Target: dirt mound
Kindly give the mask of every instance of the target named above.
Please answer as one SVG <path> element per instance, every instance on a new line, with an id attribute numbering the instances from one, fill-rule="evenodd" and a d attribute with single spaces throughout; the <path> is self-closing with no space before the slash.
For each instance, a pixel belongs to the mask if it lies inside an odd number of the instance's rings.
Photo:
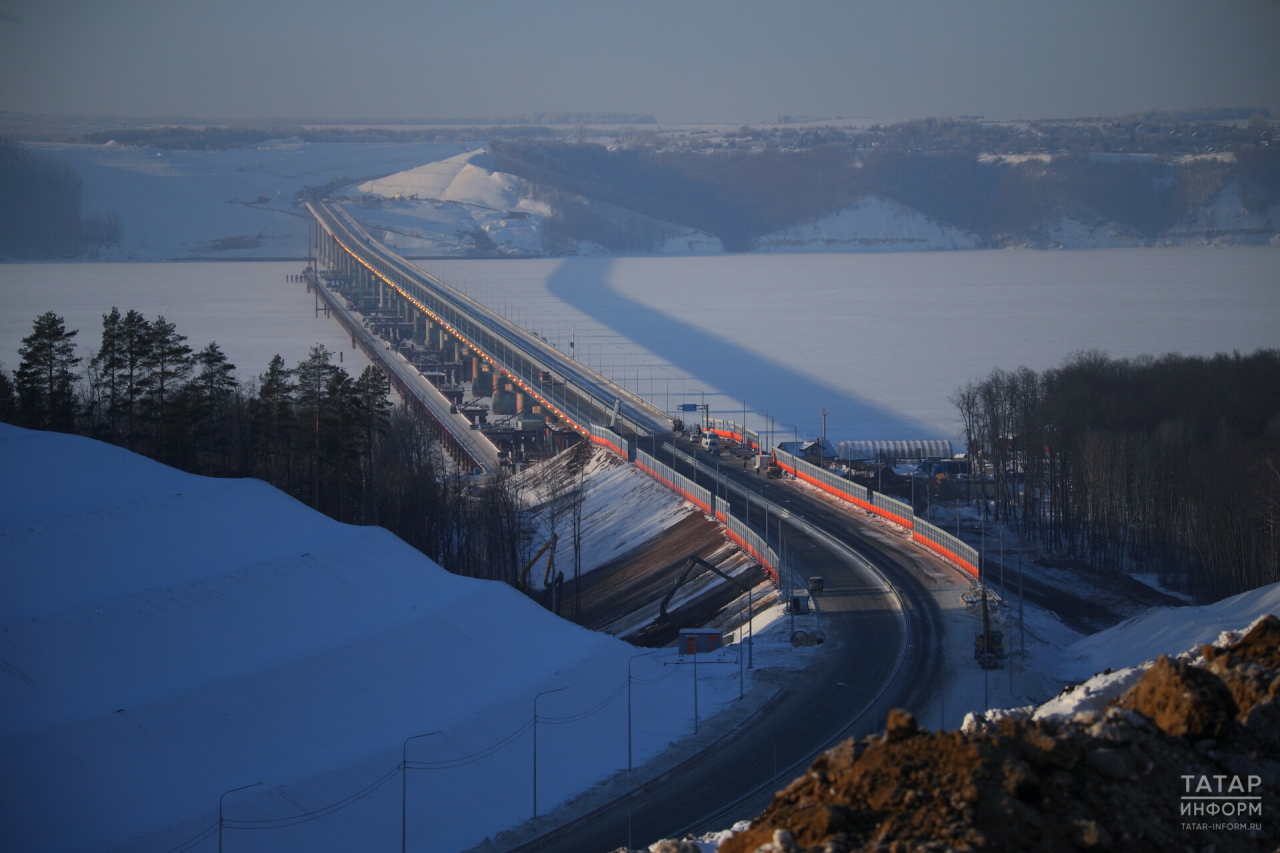
<path id="1" fill-rule="evenodd" d="M 721 844 L 722 853 L 985 850 L 998 851 L 1252 851 L 1277 849 L 1280 839 L 1280 622 L 1270 616 L 1232 647 L 1202 650 L 1202 665 L 1160 659 L 1137 684 L 1103 711 L 1040 721 L 1010 717 L 975 732 L 925 732 L 907 712 L 893 712 L 884 735 L 844 743 L 820 757 L 803 777 L 790 784 L 749 827 Z"/>

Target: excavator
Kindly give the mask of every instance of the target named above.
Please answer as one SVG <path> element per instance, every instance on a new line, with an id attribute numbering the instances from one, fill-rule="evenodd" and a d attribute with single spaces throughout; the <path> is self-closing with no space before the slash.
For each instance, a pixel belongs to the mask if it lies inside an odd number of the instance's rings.
<path id="1" fill-rule="evenodd" d="M 1003 632 L 992 630 L 988 604 L 987 592 L 984 585 L 982 592 L 982 604 L 983 630 L 975 634 L 974 645 L 974 657 L 983 669 L 990 669 L 999 667 L 999 660 L 1004 658 Z"/>
<path id="2" fill-rule="evenodd" d="M 536 598 L 544 606 L 554 613 L 558 611 L 564 577 L 562 572 L 555 572 L 554 567 L 555 548 L 558 541 L 558 533 L 553 533 L 522 569 L 519 578 L 519 589 Z M 529 576 L 533 567 L 542 557 L 544 553 L 547 554 L 547 564 L 543 584 L 543 590 L 540 596 L 535 596 L 529 585 Z"/>
<path id="3" fill-rule="evenodd" d="M 654 647 L 670 639 L 672 630 L 677 627 L 668 613 L 667 609 L 676 592 L 687 582 L 694 577 L 691 573 L 695 566 L 701 566 L 704 570 L 709 570 L 735 585 L 745 592 L 749 591 L 748 585 L 722 571 L 695 554 L 690 554 L 682 571 L 675 583 L 661 602 L 659 615 L 653 622 L 640 631 L 638 645 Z"/>

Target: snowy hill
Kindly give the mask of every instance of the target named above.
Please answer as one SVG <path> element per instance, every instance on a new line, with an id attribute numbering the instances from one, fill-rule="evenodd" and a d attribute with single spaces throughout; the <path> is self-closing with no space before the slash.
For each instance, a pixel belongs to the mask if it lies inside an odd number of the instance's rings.
<path id="1" fill-rule="evenodd" d="M 725 251 L 719 237 L 610 203 L 539 185 L 496 169 L 495 157 L 486 149 L 468 151 L 458 144 L 316 143 L 280 138 L 251 147 L 209 151 L 168 150 L 151 146 L 32 143 L 31 152 L 72 166 L 81 177 L 84 216 L 118 215 L 123 233 L 119 244 L 91 249 L 85 260 L 296 259 L 306 257 L 310 220 L 296 204 L 300 190 L 321 187 L 363 198 L 349 202 L 348 210 L 389 245 L 408 255 L 450 257 L 552 256 L 614 254 L 709 255 Z M 752 251 L 766 253 L 823 252 L 868 253 L 977 248 L 986 245 L 979 237 L 889 199 L 870 197 L 814 222 L 797 224 L 754 240 Z M 1103 217 L 1077 209 L 1024 236 L 1025 246 L 1087 248 L 1151 245 L 1264 244 L 1280 238 L 1280 205 L 1257 211 L 1246 203 L 1239 182 L 1232 182 L 1194 210 L 1186 220 L 1151 238 L 1138 235 Z"/>
<path id="2" fill-rule="evenodd" d="M 259 481 L 196 478 L 93 440 L 0 426 L 0 649 L 6 700 L 0 707 L 1 849 L 60 851 L 167 851 L 217 829 L 219 796 L 240 786 L 265 783 L 227 798 L 227 829 L 238 851 L 385 849 L 400 840 L 400 793 L 397 779 L 403 739 L 431 731 L 441 735 L 414 742 L 410 759 L 445 763 L 409 774 L 411 821 L 422 837 L 429 819 L 434 850 L 461 850 L 529 817 L 530 720 L 535 694 L 566 687 L 568 692 L 542 698 L 542 731 L 539 806 L 545 811 L 626 765 L 624 711 L 616 700 L 633 647 L 557 619 L 505 585 L 452 576 L 381 528 L 347 526 L 328 520 Z M 637 711 L 654 702 L 637 734 L 637 758 L 652 755 L 691 727 L 683 704 L 672 714 L 666 688 L 685 696 L 690 684 L 677 677 L 637 698 Z"/>
<path id="3" fill-rule="evenodd" d="M 492 256 L 593 255 L 612 252 L 598 241 L 609 241 L 615 250 L 672 255 L 713 254 L 723 251 L 719 240 L 696 230 L 654 219 L 621 207 L 539 187 L 512 175 L 495 170 L 495 159 L 489 151 L 480 149 L 361 184 L 347 194 L 364 194 L 364 198 L 347 209 L 386 244 L 406 254 L 446 256 Z M 564 225 L 568 218 L 576 219 L 577 225 Z M 555 206 L 541 199 L 555 198 Z"/>
<path id="4" fill-rule="evenodd" d="M 1061 675 L 1064 680 L 1084 679 L 1107 668 L 1119 668 L 1154 659 L 1162 654 L 1173 656 L 1200 645 L 1215 643 L 1224 631 L 1241 630 L 1266 614 L 1280 614 L 1280 582 L 1242 593 L 1212 604 L 1198 606 L 1153 608 L 1108 629 L 1083 638 L 1064 649 Z"/>
<path id="5" fill-rule="evenodd" d="M 979 248 L 982 240 L 976 235 L 934 220 L 893 200 L 872 197 L 814 222 L 795 226 L 754 240 L 754 252 L 876 252 Z"/>
<path id="6" fill-rule="evenodd" d="M 449 144 L 338 144 L 275 140 L 252 147 L 209 151 L 165 150 L 153 146 L 62 144 L 30 144 L 33 154 L 68 164 L 82 177 L 82 213 L 87 216 L 118 215 L 122 232 L 120 244 L 94 251 L 87 260 L 257 259 L 306 258 L 311 219 L 294 205 L 297 193 L 307 187 L 319 187 L 344 179 L 391 173 L 456 154 L 460 146 Z"/>

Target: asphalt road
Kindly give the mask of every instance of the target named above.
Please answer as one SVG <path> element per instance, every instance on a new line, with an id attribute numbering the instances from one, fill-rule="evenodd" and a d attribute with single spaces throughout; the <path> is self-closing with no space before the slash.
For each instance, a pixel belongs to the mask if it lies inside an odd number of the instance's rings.
<path id="1" fill-rule="evenodd" d="M 740 467 L 731 477 L 760 489 L 765 496 L 801 515 L 818 531 L 816 536 L 785 522 L 781 529 L 798 578 L 820 573 L 827 582 L 819 603 L 829 648 L 796 650 L 800 654 L 816 654 L 811 668 L 797 677 L 787 691 L 714 748 L 658 777 L 631 795 L 517 849 L 522 852 L 605 853 L 623 845 L 645 846 L 660 838 L 721 828 L 758 813 L 775 791 L 801 771 L 817 753 L 846 737 L 867 735 L 882 728 L 890 707 L 920 708 L 939 679 L 941 619 L 910 546 L 897 547 L 859 528 L 863 525 L 788 484 L 742 473 Z M 902 593 L 887 593 L 877 575 L 830 539 L 848 544 Z M 777 543 L 778 527 L 770 519 L 770 539 Z M 763 531 L 763 512 L 757 509 L 753 516 Z M 682 473 L 691 474 L 693 467 L 681 462 Z M 712 487 L 711 479 L 698 475 L 704 486 Z"/>

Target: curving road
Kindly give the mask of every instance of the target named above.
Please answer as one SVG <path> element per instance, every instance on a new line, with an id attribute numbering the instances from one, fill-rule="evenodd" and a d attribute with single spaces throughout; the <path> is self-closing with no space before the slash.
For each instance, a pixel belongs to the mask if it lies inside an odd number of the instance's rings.
<path id="1" fill-rule="evenodd" d="M 794 576 L 823 575 L 827 589 L 818 601 L 828 641 L 836 646 L 819 651 L 814 663 L 779 698 L 709 751 L 660 776 L 634 793 L 516 849 L 520 853 L 603 853 L 629 843 L 638 848 L 661 838 L 719 829 L 760 812 L 774 792 L 774 749 L 776 745 L 778 788 L 800 773 L 818 753 L 846 738 L 865 735 L 881 729 L 891 707 L 921 708 L 940 679 L 942 626 L 939 610 L 928 588 L 943 573 L 932 557 L 789 483 L 721 467 L 720 493 L 727 489 L 736 512 L 745 513 L 746 493 L 752 492 L 752 525 L 763 531 L 766 504 L 770 505 L 770 540 L 775 548 L 784 541 Z M 699 452 L 696 469 L 686 444 L 675 457 L 682 472 L 714 491 L 717 479 L 710 457 Z M 667 444 L 662 459 L 672 458 Z"/>
<path id="2" fill-rule="evenodd" d="M 920 708 L 939 679 L 942 620 L 927 586 L 942 574 L 932 557 L 792 485 L 723 465 L 688 444 L 677 450 L 666 414 L 373 241 L 343 212 L 316 201 L 308 205 L 325 231 L 364 267 L 471 346 L 572 424 L 607 423 L 616 410 L 622 431 L 685 474 L 722 496 L 778 549 L 783 547 L 792 578 L 825 577 L 826 591 L 819 602 L 829 647 L 796 652 L 816 655 L 812 666 L 777 698 L 710 749 L 643 785 L 632 794 L 516 849 L 576 853 L 612 850 L 623 844 L 645 845 L 656 839 L 723 827 L 760 811 L 778 783 L 789 780 L 823 750 L 848 737 L 877 731 L 890 707 Z M 558 374 L 550 387 L 536 380 L 544 369 Z"/>

